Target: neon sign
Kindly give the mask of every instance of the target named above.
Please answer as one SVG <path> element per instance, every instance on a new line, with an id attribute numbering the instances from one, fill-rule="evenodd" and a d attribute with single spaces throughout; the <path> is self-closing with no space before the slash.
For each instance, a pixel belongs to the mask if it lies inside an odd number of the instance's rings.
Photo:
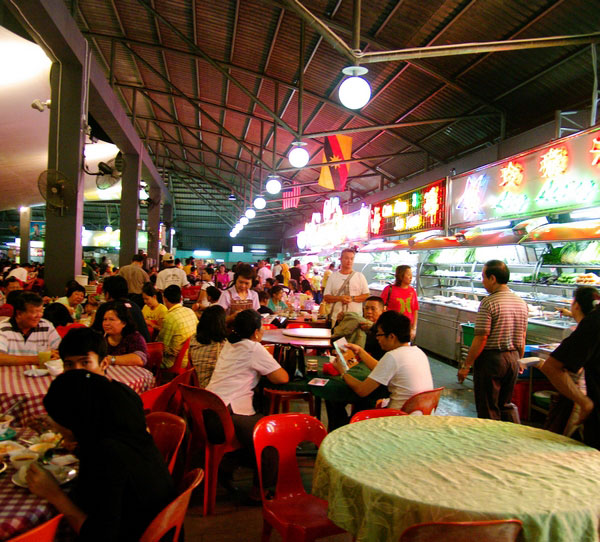
<path id="1" fill-rule="evenodd" d="M 456 198 L 449 208 L 451 225 L 459 226 L 474 222 L 511 218 L 530 217 L 555 212 L 565 212 L 580 208 L 600 205 L 600 128 L 593 128 L 512 158 L 455 176 L 451 179 L 452 191 Z"/>
<path id="2" fill-rule="evenodd" d="M 568 165 L 568 154 L 566 149 L 562 147 L 550 148 L 541 158 L 539 169 L 543 177 L 550 178 L 556 178 L 564 174 Z"/>
<path id="3" fill-rule="evenodd" d="M 456 205 L 457 209 L 462 209 L 464 220 L 469 221 L 475 220 L 482 215 L 482 204 L 489 180 L 487 176 L 482 174 L 477 176 L 469 176 L 463 193 Z"/>
<path id="4" fill-rule="evenodd" d="M 600 141 L 598 138 L 594 138 L 592 142 L 592 148 L 589 152 L 593 154 L 593 159 L 591 163 L 592 166 L 598 165 L 600 160 Z"/>
<path id="5" fill-rule="evenodd" d="M 444 226 L 445 208 L 445 181 L 438 181 L 425 187 L 397 196 L 393 199 L 373 205 L 371 210 L 370 231 L 371 235 L 376 236 L 392 235 L 405 232 L 413 232 L 433 228 L 438 229 Z"/>
<path id="6" fill-rule="evenodd" d="M 523 166 L 516 162 L 509 162 L 507 166 L 501 169 L 500 170 L 500 175 L 502 179 L 498 186 L 505 187 L 508 189 L 513 189 L 519 187 L 523 181 Z"/>

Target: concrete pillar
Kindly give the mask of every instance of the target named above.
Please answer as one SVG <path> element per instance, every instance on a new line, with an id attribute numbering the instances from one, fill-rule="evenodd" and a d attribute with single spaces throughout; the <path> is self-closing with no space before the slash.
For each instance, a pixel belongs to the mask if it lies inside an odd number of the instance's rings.
<path id="1" fill-rule="evenodd" d="M 120 246 L 119 267 L 130 263 L 133 255 L 137 254 L 137 231 L 139 216 L 139 182 L 141 175 L 141 160 L 139 155 L 135 154 L 126 154 L 124 157 L 125 164 L 121 181 L 122 185 L 120 216 Z"/>
<path id="2" fill-rule="evenodd" d="M 48 169 L 59 170 L 66 182 L 65 188 L 62 192 L 64 206 L 59 208 L 47 203 L 46 210 L 45 269 L 45 280 L 49 295 L 63 295 L 66 282 L 81 272 L 82 250 L 81 237 L 83 221 L 83 186 L 82 161 L 84 141 L 84 133 L 82 129 L 84 94 L 85 89 L 82 65 L 64 62 L 53 64 L 50 75 L 51 85 L 51 98 L 48 161 Z"/>
<path id="3" fill-rule="evenodd" d="M 165 243 L 167 252 L 172 253 L 171 235 L 170 230 L 172 228 L 173 218 L 173 207 L 171 203 L 165 203 L 163 206 L 163 221 L 166 232 L 166 236 Z"/>
<path id="4" fill-rule="evenodd" d="M 20 207 L 20 263 L 22 264 L 30 261 L 30 235 L 31 211 L 30 207 Z"/>
<path id="5" fill-rule="evenodd" d="M 158 187 L 150 185 L 149 190 L 149 194 L 151 202 L 148 211 L 148 259 L 151 260 L 148 265 L 159 265 L 159 254 L 160 248 L 159 244 L 160 232 L 161 189 Z"/>

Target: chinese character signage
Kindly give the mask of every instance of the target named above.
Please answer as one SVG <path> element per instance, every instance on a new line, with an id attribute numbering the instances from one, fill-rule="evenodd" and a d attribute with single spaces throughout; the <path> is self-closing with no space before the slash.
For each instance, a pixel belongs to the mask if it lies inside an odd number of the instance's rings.
<path id="1" fill-rule="evenodd" d="M 444 227 L 445 201 L 445 181 L 441 180 L 421 188 L 405 193 L 386 201 L 375 204 L 371 208 L 369 230 L 372 237 L 378 237 L 396 235 L 404 233 L 413 233 L 430 229 L 439 229 Z"/>
<path id="2" fill-rule="evenodd" d="M 347 214 L 343 214 L 338 197 L 328 198 L 324 205 L 322 213 L 313 213 L 311 222 L 305 224 L 305 229 L 298 234 L 297 241 L 298 247 L 302 250 L 320 250 L 324 248 L 335 247 L 347 242 L 362 240 L 366 240 L 368 236 L 369 214 L 369 207 L 362 205 L 360 210 Z"/>
<path id="3" fill-rule="evenodd" d="M 529 217 L 548 213 L 600 205 L 600 132 L 598 128 L 556 141 L 542 147 L 452 178 L 451 183 L 452 204 L 450 212 L 450 225 L 455 226 L 501 219 Z"/>

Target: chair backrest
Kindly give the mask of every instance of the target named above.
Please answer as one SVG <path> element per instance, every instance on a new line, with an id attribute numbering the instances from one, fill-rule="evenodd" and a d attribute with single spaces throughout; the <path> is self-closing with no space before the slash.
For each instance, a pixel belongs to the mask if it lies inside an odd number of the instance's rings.
<path id="1" fill-rule="evenodd" d="M 170 372 L 180 374 L 187 369 L 182 367 L 183 361 L 185 358 L 189 349 L 190 344 L 191 340 L 191 336 L 187 340 L 182 343 L 181 348 L 172 367 L 167 370 Z"/>
<path id="2" fill-rule="evenodd" d="M 278 329 L 276 328 L 278 327 L 273 324 L 267 323 L 263 323 L 262 326 L 263 330 L 273 330 Z"/>
<path id="3" fill-rule="evenodd" d="M 479 521 L 469 522 L 436 522 L 414 525 L 405 530 L 400 537 L 400 542 L 427 542 L 441 540 L 445 542 L 462 542 L 469 540 L 480 542 L 514 542 L 522 529 L 522 521 L 514 519 L 502 520 Z"/>
<path id="4" fill-rule="evenodd" d="M 191 496 L 192 491 L 199 485 L 203 478 L 204 474 L 203 470 L 199 468 L 187 473 L 183 479 L 178 492 L 178 496 L 159 513 L 146 529 L 140 538 L 140 542 L 157 542 L 163 538 L 170 530 L 173 530 L 173 537 L 168 539 L 174 542 L 178 541 L 181 529 L 187 510 Z"/>
<path id="5" fill-rule="evenodd" d="M 219 396 L 205 389 L 181 384 L 179 386 L 187 412 L 192 420 L 193 427 L 202 441 L 206 443 L 215 444 L 213 436 L 208 434 L 204 421 L 204 411 L 213 411 L 218 417 L 222 426 L 224 435 L 224 443 L 230 443 L 236 441 L 235 431 L 229 410 Z"/>
<path id="6" fill-rule="evenodd" d="M 286 326 L 287 329 L 304 328 L 311 328 L 312 326 L 308 323 L 291 323 Z"/>
<path id="7" fill-rule="evenodd" d="M 152 412 L 146 416 L 146 423 L 152 437 L 166 464 L 172 475 L 178 452 L 186 430 L 186 423 L 184 419 L 176 415 L 166 412 Z"/>
<path id="8" fill-rule="evenodd" d="M 261 459 L 264 448 L 271 446 L 278 451 L 278 473 L 275 494 L 275 500 L 305 493 L 301 478 L 296 456 L 297 446 L 302 442 L 312 442 L 318 447 L 327 434 L 325 427 L 319 420 L 309 415 L 298 413 L 287 413 L 266 416 L 257 423 L 254 429 L 253 438 L 262 495 L 264 501 L 264 492 L 262 476 L 262 463 Z"/>
<path id="9" fill-rule="evenodd" d="M 163 359 L 164 349 L 164 344 L 161 342 L 147 342 L 147 352 L 148 356 L 147 361 L 146 368 L 155 374 L 155 376 L 158 376 L 162 363 Z"/>
<path id="10" fill-rule="evenodd" d="M 54 539 L 56 531 L 61 520 L 63 518 L 63 514 L 58 514 L 58 515 L 42 524 L 30 530 L 7 541 L 8 542 L 52 542 Z"/>
<path id="11" fill-rule="evenodd" d="M 418 393 L 409 398 L 402 407 L 401 410 L 408 414 L 416 411 L 420 411 L 425 415 L 429 415 L 437 408 L 442 391 L 444 387 L 434 389 Z"/>
<path id="12" fill-rule="evenodd" d="M 385 408 L 383 409 L 373 409 L 360 411 L 353 415 L 350 421 L 352 423 L 374 418 L 378 418 L 392 416 L 404 416 L 409 414 L 398 409 L 391 409 Z"/>
<path id="13" fill-rule="evenodd" d="M 154 412 L 168 412 L 178 415 L 182 414 L 182 399 L 181 392 L 178 388 L 179 384 L 183 384 L 196 386 L 198 384 L 195 369 L 189 369 L 175 377 L 171 382 L 155 388 L 141 394 L 144 410 L 148 410 Z"/>

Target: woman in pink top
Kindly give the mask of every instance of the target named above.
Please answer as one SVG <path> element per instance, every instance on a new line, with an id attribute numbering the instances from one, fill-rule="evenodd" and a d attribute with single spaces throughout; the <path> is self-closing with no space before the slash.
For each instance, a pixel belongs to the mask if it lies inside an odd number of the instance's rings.
<path id="1" fill-rule="evenodd" d="M 411 287 L 412 277 L 412 272 L 410 266 L 406 265 L 401 265 L 396 267 L 395 276 L 395 283 L 385 287 L 382 293 L 382 298 L 387 310 L 394 310 L 408 317 L 411 324 L 411 332 L 410 330 L 411 341 L 414 341 L 417 326 L 419 305 L 416 290 Z"/>
<path id="2" fill-rule="evenodd" d="M 227 273 L 225 265 L 221 264 L 218 269 L 215 279 L 215 284 L 219 289 L 224 290 L 229 286 L 230 280 L 229 274 Z"/>

